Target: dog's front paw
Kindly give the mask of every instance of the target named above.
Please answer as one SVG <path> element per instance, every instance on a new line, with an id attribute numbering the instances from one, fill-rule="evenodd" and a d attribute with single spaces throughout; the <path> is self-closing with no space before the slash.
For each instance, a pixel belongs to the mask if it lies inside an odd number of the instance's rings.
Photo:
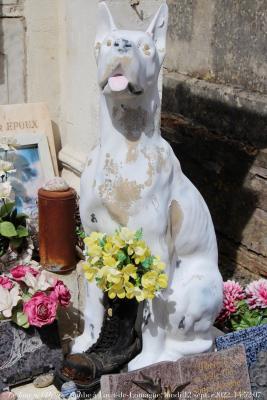
<path id="1" fill-rule="evenodd" d="M 71 347 L 71 353 L 80 353 L 84 352 L 90 348 L 93 344 L 93 342 L 91 338 L 86 334 L 85 333 L 74 339 L 74 340 Z"/>

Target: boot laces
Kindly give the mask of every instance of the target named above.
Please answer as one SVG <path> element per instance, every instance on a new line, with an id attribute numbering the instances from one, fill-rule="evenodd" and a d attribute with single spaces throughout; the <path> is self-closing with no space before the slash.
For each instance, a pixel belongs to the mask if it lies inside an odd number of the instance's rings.
<path id="1" fill-rule="evenodd" d="M 106 316 L 98 339 L 96 343 L 90 348 L 90 352 L 95 351 L 107 350 L 116 343 L 119 335 L 119 324 L 120 320 L 118 316 L 114 315 L 111 317 Z"/>

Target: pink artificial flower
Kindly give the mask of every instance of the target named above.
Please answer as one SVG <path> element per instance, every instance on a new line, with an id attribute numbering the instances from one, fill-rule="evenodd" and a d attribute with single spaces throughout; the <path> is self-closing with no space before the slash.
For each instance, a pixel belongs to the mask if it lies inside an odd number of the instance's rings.
<path id="1" fill-rule="evenodd" d="M 245 290 L 247 297 L 247 302 L 249 306 L 250 309 L 261 308 L 267 308 L 267 280 L 263 279 L 259 279 L 261 280 L 251 282 L 246 288 Z"/>
<path id="2" fill-rule="evenodd" d="M 2 275 L 1 277 L 0 275 L 0 285 L 4 288 L 9 290 L 13 288 L 14 285 L 12 281 L 6 276 Z"/>
<path id="3" fill-rule="evenodd" d="M 217 318 L 217 321 L 222 321 L 226 320 L 229 316 L 237 311 L 237 302 L 244 299 L 245 298 L 245 294 L 242 288 L 238 282 L 228 280 L 227 282 L 224 282 L 224 292 L 223 307 L 220 314 Z"/>
<path id="4" fill-rule="evenodd" d="M 23 311 L 28 316 L 28 320 L 29 324 L 34 326 L 39 327 L 53 323 L 56 317 L 57 308 L 58 304 L 56 300 L 50 296 L 49 296 L 42 292 L 37 292 L 31 299 L 24 304 Z"/>
<path id="5" fill-rule="evenodd" d="M 15 267 L 14 267 L 10 270 L 10 274 L 11 272 L 13 278 L 17 281 L 22 281 L 26 274 L 26 273 L 30 273 L 35 277 L 40 274 L 38 270 L 26 265 L 19 265 Z"/>
<path id="6" fill-rule="evenodd" d="M 51 296 L 52 297 L 57 301 L 58 301 L 61 306 L 66 307 L 69 305 L 71 297 L 70 291 L 69 290 L 63 282 L 59 280 L 57 280 L 52 291 Z"/>

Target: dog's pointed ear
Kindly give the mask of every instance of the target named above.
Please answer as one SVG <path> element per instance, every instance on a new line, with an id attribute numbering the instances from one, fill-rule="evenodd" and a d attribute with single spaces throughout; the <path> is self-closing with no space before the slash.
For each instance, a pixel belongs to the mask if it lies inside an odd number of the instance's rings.
<path id="1" fill-rule="evenodd" d="M 152 21 L 147 30 L 147 33 L 152 36 L 155 42 L 161 64 L 162 64 L 165 56 L 166 50 L 166 41 L 168 22 L 168 7 L 166 3 L 165 3 L 161 5 L 161 6 Z"/>
<path id="2" fill-rule="evenodd" d="M 115 24 L 111 13 L 106 3 L 107 2 L 101 1 L 98 6 L 97 25 L 96 36 L 95 45 L 95 49 L 96 57 L 98 56 L 99 50 L 100 47 L 104 39 L 108 34 L 109 33 L 117 29 Z"/>

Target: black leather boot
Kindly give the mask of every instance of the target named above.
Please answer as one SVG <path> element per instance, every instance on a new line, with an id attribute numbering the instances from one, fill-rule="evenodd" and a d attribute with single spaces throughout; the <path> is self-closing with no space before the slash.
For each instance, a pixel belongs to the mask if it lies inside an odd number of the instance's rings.
<path id="1" fill-rule="evenodd" d="M 73 380 L 76 384 L 78 389 L 87 388 L 87 392 L 94 391 L 99 388 L 101 376 L 105 374 L 114 373 L 118 372 L 134 358 L 139 354 L 142 348 L 141 336 L 137 334 L 135 326 L 139 303 L 136 300 L 120 299 L 111 300 L 105 297 L 104 305 L 105 307 L 105 312 L 103 324 L 98 340 L 93 346 L 84 353 L 72 354 L 66 355 L 60 375 L 64 381 Z"/>

